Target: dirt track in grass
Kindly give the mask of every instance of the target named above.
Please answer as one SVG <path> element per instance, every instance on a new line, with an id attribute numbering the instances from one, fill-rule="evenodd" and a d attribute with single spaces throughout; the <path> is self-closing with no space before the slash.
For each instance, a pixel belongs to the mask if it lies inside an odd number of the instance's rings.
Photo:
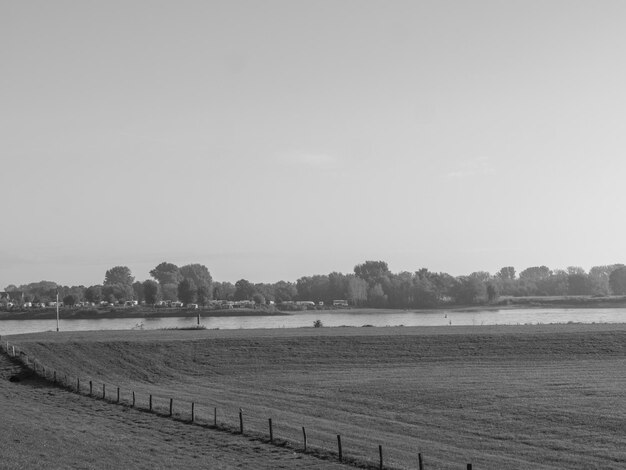
<path id="1" fill-rule="evenodd" d="M 174 416 L 188 420 L 190 403 L 195 401 L 197 421 L 212 423 L 214 407 L 218 407 L 221 424 L 236 428 L 238 407 L 243 407 L 247 433 L 258 441 L 183 423 L 81 396 L 34 381 L 17 384 L 1 381 L 0 401 L 7 410 L 10 424 L 1 431 L 3 449 L 16 434 L 21 441 L 10 449 L 14 464 L 5 468 L 31 468 L 33 463 L 53 463 L 63 456 L 53 449 L 60 446 L 79 459 L 73 468 L 121 467 L 138 468 L 332 468 L 333 462 L 265 444 L 268 417 L 274 418 L 275 436 L 298 443 L 306 426 L 310 447 L 335 449 L 337 433 L 342 435 L 346 456 L 376 463 L 378 444 L 383 444 L 386 464 L 399 468 L 416 468 L 417 452 L 423 452 L 428 469 L 463 468 L 467 461 L 482 469 L 625 468 L 626 460 L 624 429 L 626 425 L 626 325 L 549 325 L 531 327 L 353 328 L 282 330 L 101 332 L 24 335 L 8 339 L 59 374 L 94 381 L 96 391 L 106 382 L 109 391 L 120 386 L 123 402 L 135 389 L 140 407 L 147 407 L 148 392 L 153 394 L 155 407 L 166 415 L 169 397 L 174 397 Z"/>

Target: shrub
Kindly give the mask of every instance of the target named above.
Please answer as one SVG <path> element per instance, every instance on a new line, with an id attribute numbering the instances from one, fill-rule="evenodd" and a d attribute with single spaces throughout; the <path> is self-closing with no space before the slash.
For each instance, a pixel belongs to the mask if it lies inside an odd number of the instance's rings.
<path id="1" fill-rule="evenodd" d="M 317 319 L 318 320 L 315 320 L 313 325 L 315 328 L 319 328 L 323 327 L 323 324 L 321 320 Z"/>

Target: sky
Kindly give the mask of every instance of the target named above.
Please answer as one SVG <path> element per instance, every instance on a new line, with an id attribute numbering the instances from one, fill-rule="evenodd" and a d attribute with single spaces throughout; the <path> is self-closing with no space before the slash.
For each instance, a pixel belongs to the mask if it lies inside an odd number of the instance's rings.
<path id="1" fill-rule="evenodd" d="M 385 260 L 393 272 L 427 269 L 460 275 L 512 266 L 584 267 L 626 262 L 623 181 L 626 171 L 626 2 L 561 0 L 459 1 L 284 0 L 246 1 L 0 1 L 0 137 L 2 224 L 0 250 L 0 288 L 48 279 L 67 286 L 101 284 L 107 269 L 119 265 L 129 266 L 137 280 L 149 279 L 149 271 L 161 262 L 205 264 L 217 281 L 274 282 L 336 271 L 346 273 L 365 260 Z"/>

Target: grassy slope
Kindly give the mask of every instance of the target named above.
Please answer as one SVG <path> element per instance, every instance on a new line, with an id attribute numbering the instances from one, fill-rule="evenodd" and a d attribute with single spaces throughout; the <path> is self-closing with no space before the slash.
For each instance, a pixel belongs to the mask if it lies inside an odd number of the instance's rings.
<path id="1" fill-rule="evenodd" d="M 163 418 L 122 406 L 117 406 L 70 392 L 37 378 L 29 378 L 15 384 L 5 380 L 20 370 L 4 356 L 0 354 L 0 408 L 2 415 L 0 430 L 0 469 L 144 469 L 148 470 L 167 469 L 208 469 L 223 470 L 246 469 L 273 470 L 277 469 L 336 470 L 347 467 L 332 462 L 324 461 L 286 448 L 270 446 L 235 435 Z"/>
<path id="2" fill-rule="evenodd" d="M 342 434 L 345 453 L 375 461 L 378 443 L 383 444 L 388 461 L 401 468 L 415 468 L 416 452 L 424 452 L 429 469 L 458 468 L 471 461 L 476 468 L 539 469 L 572 468 L 623 468 L 626 464 L 625 439 L 620 431 L 626 419 L 626 327 L 611 325 L 567 325 L 532 327 L 440 328 L 358 328 L 257 331 L 119 332 L 70 333 L 16 336 L 13 341 L 61 374 L 66 373 L 121 387 L 126 397 L 134 389 L 145 407 L 148 393 L 156 394 L 155 404 L 163 409 L 174 396 L 178 415 L 188 416 L 189 402 L 194 401 L 201 419 L 212 421 L 213 405 L 219 408 L 220 420 L 236 426 L 238 408 L 243 406 L 247 427 L 266 433 L 267 418 L 273 417 L 277 436 L 300 441 L 302 425 L 306 427 L 310 445 L 335 448 L 335 434 Z"/>

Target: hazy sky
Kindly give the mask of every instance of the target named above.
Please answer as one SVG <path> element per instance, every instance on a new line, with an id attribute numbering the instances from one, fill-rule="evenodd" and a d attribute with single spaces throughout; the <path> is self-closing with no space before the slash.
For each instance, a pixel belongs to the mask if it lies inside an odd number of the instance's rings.
<path id="1" fill-rule="evenodd" d="M 623 248 L 626 237 L 623 190 L 626 167 L 626 1 L 384 1 L 130 1 L 0 1 L 0 133 L 2 225 L 0 252 L 0 287 L 46 279 L 69 285 L 101 283 L 108 267 L 127 264 L 140 281 L 161 261 L 205 264 L 217 281 L 271 282 L 336 271 L 347 272 L 364 260 L 386 260 L 393 272 L 425 268 L 457 275 L 511 265 L 519 269 L 542 264 L 557 268 L 626 262 Z"/>

